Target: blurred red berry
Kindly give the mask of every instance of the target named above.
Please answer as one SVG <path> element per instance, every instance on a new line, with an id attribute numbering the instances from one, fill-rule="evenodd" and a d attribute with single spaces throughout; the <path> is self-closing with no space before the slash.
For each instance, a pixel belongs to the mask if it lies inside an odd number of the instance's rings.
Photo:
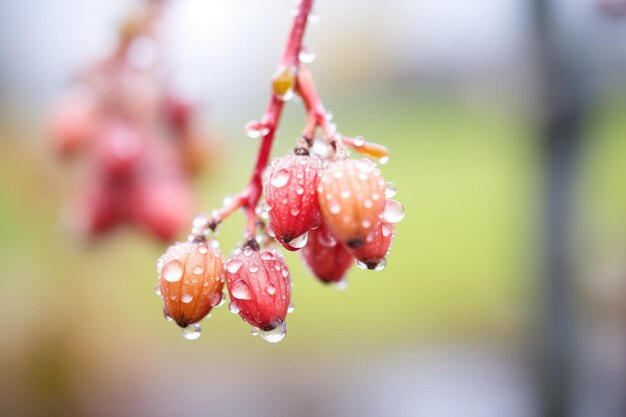
<path id="1" fill-rule="evenodd" d="M 341 281 L 354 263 L 354 258 L 346 246 L 339 242 L 326 226 L 322 223 L 318 228 L 310 231 L 308 241 L 306 245 L 302 250 L 302 258 L 312 273 L 314 275 L 324 283 L 329 283 Z"/>
<path id="2" fill-rule="evenodd" d="M 131 175 L 142 155 L 144 151 L 144 139 L 137 128 L 127 123 L 120 121 L 110 121 L 103 125 L 97 137 L 98 153 L 104 172 L 113 177 L 127 177 Z"/>
<path id="3" fill-rule="evenodd" d="M 266 172 L 264 180 L 265 203 L 269 213 L 269 225 L 279 243 L 289 250 L 297 250 L 303 247 L 306 242 L 306 237 L 301 237 L 310 229 L 319 225 L 321 221 L 321 215 L 317 195 L 317 188 L 321 171 L 321 163 L 319 159 L 304 155 L 288 155 L 274 159 Z"/>
<path id="4" fill-rule="evenodd" d="M 358 248 L 364 244 L 369 234 L 374 231 L 380 221 L 380 217 L 385 205 L 385 183 L 376 165 L 368 159 L 353 160 L 345 159 L 330 163 L 326 167 L 319 184 L 319 203 L 324 221 L 333 234 L 343 243 L 352 248 Z"/>
<path id="5" fill-rule="evenodd" d="M 96 109 L 96 103 L 93 97 L 86 92 L 76 91 L 64 97 L 57 103 L 53 109 L 50 120 L 49 125 L 50 134 L 55 148 L 60 154 L 65 156 L 73 154 L 77 151 L 92 139 L 98 127 L 99 118 Z"/>
<path id="6" fill-rule="evenodd" d="M 223 295 L 222 291 L 224 284 L 223 259 L 220 251 L 211 247 L 205 242 L 185 242 L 173 244 L 157 262 L 160 290 L 164 306 L 164 314 L 174 320 L 179 326 L 184 327 L 202 320 L 211 310 L 221 302 Z"/>
<path id="7" fill-rule="evenodd" d="M 259 251 L 250 246 L 246 246 L 242 252 L 234 256 L 226 262 L 225 267 L 226 278 L 231 301 L 231 311 L 238 312 L 242 319 L 261 330 L 265 339 L 271 342 L 280 341 L 284 336 L 286 330 L 285 319 L 288 311 L 291 295 L 291 283 L 288 269 L 283 258 L 278 252 L 271 250 Z"/>

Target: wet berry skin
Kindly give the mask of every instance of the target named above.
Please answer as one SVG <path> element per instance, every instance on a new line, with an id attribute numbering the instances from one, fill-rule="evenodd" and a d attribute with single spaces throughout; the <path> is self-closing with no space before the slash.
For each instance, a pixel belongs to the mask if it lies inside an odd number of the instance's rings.
<path id="1" fill-rule="evenodd" d="M 291 296 L 291 283 L 288 269 L 282 256 L 274 250 L 257 251 L 247 246 L 242 252 L 229 259 L 225 264 L 225 272 L 231 303 L 231 309 L 236 309 L 243 320 L 264 331 L 269 331 L 283 324 L 287 314 Z"/>
<path id="2" fill-rule="evenodd" d="M 184 327 L 202 320 L 211 310 L 221 302 L 224 283 L 223 259 L 219 250 L 213 248 L 207 243 L 182 242 L 172 245 L 158 261 L 159 283 L 164 306 L 164 314 L 174 320 L 179 326 Z"/>
<path id="3" fill-rule="evenodd" d="M 374 233 L 369 236 L 364 245 L 356 249 L 350 249 L 353 256 L 358 260 L 367 266 L 368 269 L 375 269 L 378 264 L 385 258 L 389 251 L 394 237 L 394 225 L 381 220 Z"/>
<path id="4" fill-rule="evenodd" d="M 324 283 L 329 283 L 341 281 L 345 276 L 346 272 L 351 268 L 354 263 L 354 258 L 347 247 L 337 240 L 324 224 L 316 229 L 310 231 L 308 241 L 305 247 L 301 250 L 302 259 L 314 276 Z"/>
<path id="5" fill-rule="evenodd" d="M 318 226 L 322 220 L 317 195 L 317 190 L 321 168 L 321 163 L 319 159 L 304 155 L 287 155 L 282 157 L 274 159 L 266 172 L 264 179 L 265 204 L 269 210 L 269 224 L 277 240 L 288 250 L 298 250 L 290 242 L 305 233 L 310 229 Z"/>
<path id="6" fill-rule="evenodd" d="M 318 187 L 319 192 L 318 199 L 324 222 L 334 235 L 343 243 L 351 248 L 357 248 L 365 244 L 367 238 L 379 224 L 381 215 L 385 205 L 385 182 L 380 173 L 379 169 L 370 161 L 366 159 L 354 160 L 350 158 L 329 163 L 324 171 Z"/>

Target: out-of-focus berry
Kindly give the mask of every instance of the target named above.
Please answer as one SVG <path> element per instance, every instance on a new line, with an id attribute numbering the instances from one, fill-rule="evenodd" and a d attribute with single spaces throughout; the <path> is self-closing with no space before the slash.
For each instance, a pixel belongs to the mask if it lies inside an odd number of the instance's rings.
<path id="1" fill-rule="evenodd" d="M 328 283 L 341 281 L 354 263 L 354 258 L 346 246 L 339 242 L 323 223 L 316 229 L 310 230 L 307 245 L 301 250 L 302 258 L 312 273 L 314 275 L 323 282 Z"/>

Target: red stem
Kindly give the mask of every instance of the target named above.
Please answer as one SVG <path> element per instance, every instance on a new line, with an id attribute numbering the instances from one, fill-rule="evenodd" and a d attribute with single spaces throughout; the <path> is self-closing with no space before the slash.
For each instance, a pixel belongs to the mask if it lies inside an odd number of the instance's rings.
<path id="1" fill-rule="evenodd" d="M 240 204 L 245 210 L 247 218 L 247 231 L 250 236 L 254 235 L 256 224 L 256 215 L 255 210 L 262 194 L 262 174 L 268 164 L 274 139 L 284 104 L 273 92 L 262 120 L 263 125 L 267 129 L 267 133 L 263 138 L 259 150 L 256 163 L 248 185 L 244 192 L 247 198 L 234 202 L 235 205 Z M 299 54 L 302 48 L 302 41 L 310 12 L 312 8 L 313 0 L 302 0 L 298 8 L 298 13 L 294 20 L 281 62 L 282 66 L 289 66 L 298 67 L 299 59 Z"/>

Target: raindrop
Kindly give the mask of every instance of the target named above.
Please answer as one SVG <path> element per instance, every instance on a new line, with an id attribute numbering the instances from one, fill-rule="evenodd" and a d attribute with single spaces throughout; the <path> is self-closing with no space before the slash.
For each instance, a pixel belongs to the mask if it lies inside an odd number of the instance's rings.
<path id="1" fill-rule="evenodd" d="M 252 327 L 252 328 L 251 332 L 252 336 L 258 336 L 260 332 L 260 329 L 256 327 Z"/>
<path id="2" fill-rule="evenodd" d="M 280 188 L 286 185 L 289 180 L 289 174 L 285 169 L 281 169 L 273 174 L 270 181 L 272 186 L 277 187 L 275 188 Z"/>
<path id="3" fill-rule="evenodd" d="M 233 297 L 240 300 L 251 300 L 251 294 L 250 289 L 247 283 L 243 279 L 235 282 L 230 290 Z"/>
<path id="4" fill-rule="evenodd" d="M 312 12 L 307 16 L 309 17 L 307 19 L 309 23 L 318 23 L 320 20 L 321 19 L 319 15 L 318 15 L 313 12 Z"/>
<path id="5" fill-rule="evenodd" d="M 328 145 L 324 140 L 320 139 L 315 139 L 313 143 L 312 150 L 313 153 L 317 155 L 321 158 L 324 159 L 328 157 L 330 152 L 329 146 Z"/>
<path id="6" fill-rule="evenodd" d="M 209 222 L 209 220 L 207 216 L 203 215 L 198 215 L 193 219 L 192 223 L 192 227 L 197 229 L 201 229 L 207 226 Z"/>
<path id="7" fill-rule="evenodd" d="M 292 303 L 291 302 L 288 306 L 288 308 L 287 313 L 289 314 L 294 312 L 295 310 L 295 305 Z"/>
<path id="8" fill-rule="evenodd" d="M 249 267 L 249 272 L 254 274 L 255 273 L 259 270 L 259 266 L 255 264 Z"/>
<path id="9" fill-rule="evenodd" d="M 224 298 L 222 293 L 218 292 L 214 292 L 209 295 L 209 305 L 212 307 L 220 306 Z"/>
<path id="10" fill-rule="evenodd" d="M 353 143 L 355 147 L 362 147 L 365 143 L 365 141 L 363 137 L 361 136 L 356 136 L 358 137 L 354 138 Z"/>
<path id="11" fill-rule="evenodd" d="M 381 230 L 383 237 L 388 237 L 392 234 L 393 230 L 392 226 L 389 224 L 383 223 L 381 227 Z"/>
<path id="12" fill-rule="evenodd" d="M 330 202 L 329 206 L 329 210 L 331 214 L 339 214 L 341 211 L 341 206 L 338 202 L 333 200 L 333 201 Z"/>
<path id="13" fill-rule="evenodd" d="M 370 221 L 366 220 L 363 220 L 362 224 L 363 228 L 367 229 L 367 227 L 368 229 L 371 225 Z"/>
<path id="14" fill-rule="evenodd" d="M 200 266 L 196 266 L 195 268 L 194 266 L 193 272 L 194 274 L 199 275 L 203 273 L 204 271 L 204 269 Z"/>
<path id="15" fill-rule="evenodd" d="M 219 242 L 216 240 L 212 240 L 211 239 L 210 244 L 213 249 L 218 249 L 219 247 Z"/>
<path id="16" fill-rule="evenodd" d="M 209 253 L 208 252 L 208 248 L 206 244 L 200 244 L 198 247 L 198 253 L 203 254 Z"/>
<path id="17" fill-rule="evenodd" d="M 351 194 L 352 193 L 348 190 L 343 190 L 342 192 L 341 190 L 340 196 L 342 199 L 346 199 L 350 198 Z"/>
<path id="18" fill-rule="evenodd" d="M 366 208 L 371 208 L 373 204 L 371 200 L 367 199 L 364 202 L 365 209 Z"/>
<path id="19" fill-rule="evenodd" d="M 171 282 L 177 282 L 182 278 L 183 274 L 183 266 L 179 260 L 173 259 L 164 264 L 162 271 L 162 275 L 165 280 Z"/>
<path id="20" fill-rule="evenodd" d="M 234 274 L 235 273 L 239 270 L 242 265 L 242 262 L 238 259 L 232 259 L 227 262 L 226 267 L 227 271 Z"/>
<path id="21" fill-rule="evenodd" d="M 267 286 L 266 291 L 270 296 L 274 295 L 276 291 L 276 287 L 271 284 Z"/>
<path id="22" fill-rule="evenodd" d="M 385 197 L 388 198 L 392 198 L 396 195 L 397 191 L 397 189 L 396 185 L 392 182 L 386 182 L 385 185 Z"/>
<path id="23" fill-rule="evenodd" d="M 247 257 L 251 256 L 254 251 L 253 250 L 250 246 L 246 246 L 243 252 L 245 253 L 243 254 Z"/>
<path id="24" fill-rule="evenodd" d="M 341 280 L 334 283 L 333 284 L 336 290 L 341 291 L 343 291 L 347 289 L 348 285 L 348 283 L 346 279 L 345 278 Z"/>
<path id="25" fill-rule="evenodd" d="M 375 266 L 373 264 L 371 265 L 370 266 L 372 270 L 377 271 L 381 271 L 385 269 L 386 265 L 386 259 L 384 258 L 378 261 Z"/>
<path id="26" fill-rule="evenodd" d="M 291 215 L 295 217 L 296 215 L 297 217 L 300 212 L 300 209 L 296 206 L 292 206 L 290 210 Z"/>
<path id="27" fill-rule="evenodd" d="M 371 198 L 373 199 L 371 200 L 378 201 L 380 199 L 380 195 L 378 193 L 374 193 L 375 194 L 372 194 Z"/>
<path id="28" fill-rule="evenodd" d="M 182 334 L 185 339 L 190 340 L 195 340 L 199 338 L 201 334 L 201 328 L 199 323 L 194 323 L 189 325 L 182 329 Z"/>
<path id="29" fill-rule="evenodd" d="M 165 310 L 163 313 L 164 318 L 168 321 L 170 322 L 174 320 L 170 317 L 170 316 L 165 313 Z"/>
<path id="30" fill-rule="evenodd" d="M 401 203 L 395 200 L 390 199 L 386 201 L 385 207 L 383 213 L 383 219 L 389 223 L 395 223 L 399 222 L 404 218 L 405 214 L 404 208 Z"/>
<path id="31" fill-rule="evenodd" d="M 375 166 L 370 160 L 365 159 L 361 159 L 355 162 L 357 169 L 363 173 L 370 173 L 374 170 Z"/>
<path id="32" fill-rule="evenodd" d="M 322 246 L 328 247 L 332 247 L 336 246 L 337 242 L 333 235 L 332 234 L 329 230 L 325 230 L 320 233 L 316 234 L 319 242 Z"/>
<path id="33" fill-rule="evenodd" d="M 383 156 L 385 157 L 381 157 L 378 161 L 381 165 L 384 165 L 388 163 L 389 161 L 389 157 L 387 156 Z"/>
<path id="34" fill-rule="evenodd" d="M 337 169 L 338 170 L 334 170 L 332 174 L 334 178 L 339 179 L 343 177 L 343 173 L 342 171 Z"/>
<path id="35" fill-rule="evenodd" d="M 288 277 L 289 273 L 287 268 L 283 268 L 281 272 L 284 278 Z"/>
<path id="36" fill-rule="evenodd" d="M 237 304 L 233 301 L 231 301 L 228 306 L 229 311 L 234 314 L 238 314 L 240 310 Z"/>
<path id="37" fill-rule="evenodd" d="M 215 307 L 221 307 L 226 301 L 226 297 L 224 293 L 222 293 L 219 301 Z"/>
<path id="38" fill-rule="evenodd" d="M 187 292 L 186 292 L 182 295 L 181 300 L 184 303 L 190 303 L 193 299 L 193 295 Z"/>
<path id="39" fill-rule="evenodd" d="M 160 285 L 157 284 L 155 287 L 155 294 L 160 297 L 162 296 L 161 288 Z"/>
<path id="40" fill-rule="evenodd" d="M 296 192 L 299 195 L 303 195 L 304 193 L 304 188 L 302 186 L 298 186 Z"/>
<path id="41" fill-rule="evenodd" d="M 266 252 L 268 251 L 261 253 L 261 259 L 264 260 L 268 261 L 275 260 L 275 257 L 273 253 L 271 252 Z"/>
<path id="42" fill-rule="evenodd" d="M 315 52 L 307 48 L 303 47 L 300 52 L 298 57 L 300 62 L 305 64 L 309 64 L 313 62 L 315 60 L 316 56 Z"/>
<path id="43" fill-rule="evenodd" d="M 287 331 L 287 327 L 285 322 L 281 321 L 274 329 L 266 331 L 260 329 L 260 334 L 262 338 L 266 341 L 270 343 L 277 343 L 283 340 L 285 336 Z"/>
<path id="44" fill-rule="evenodd" d="M 307 243 L 308 239 L 308 232 L 305 232 L 305 233 L 295 238 L 288 242 L 288 245 L 296 249 L 300 249 L 304 247 Z"/>
<path id="45" fill-rule="evenodd" d="M 266 136 L 269 132 L 269 128 L 268 128 L 258 121 L 253 120 L 247 123 L 244 128 L 245 132 L 248 137 L 252 139 L 256 139 L 262 136 Z"/>

